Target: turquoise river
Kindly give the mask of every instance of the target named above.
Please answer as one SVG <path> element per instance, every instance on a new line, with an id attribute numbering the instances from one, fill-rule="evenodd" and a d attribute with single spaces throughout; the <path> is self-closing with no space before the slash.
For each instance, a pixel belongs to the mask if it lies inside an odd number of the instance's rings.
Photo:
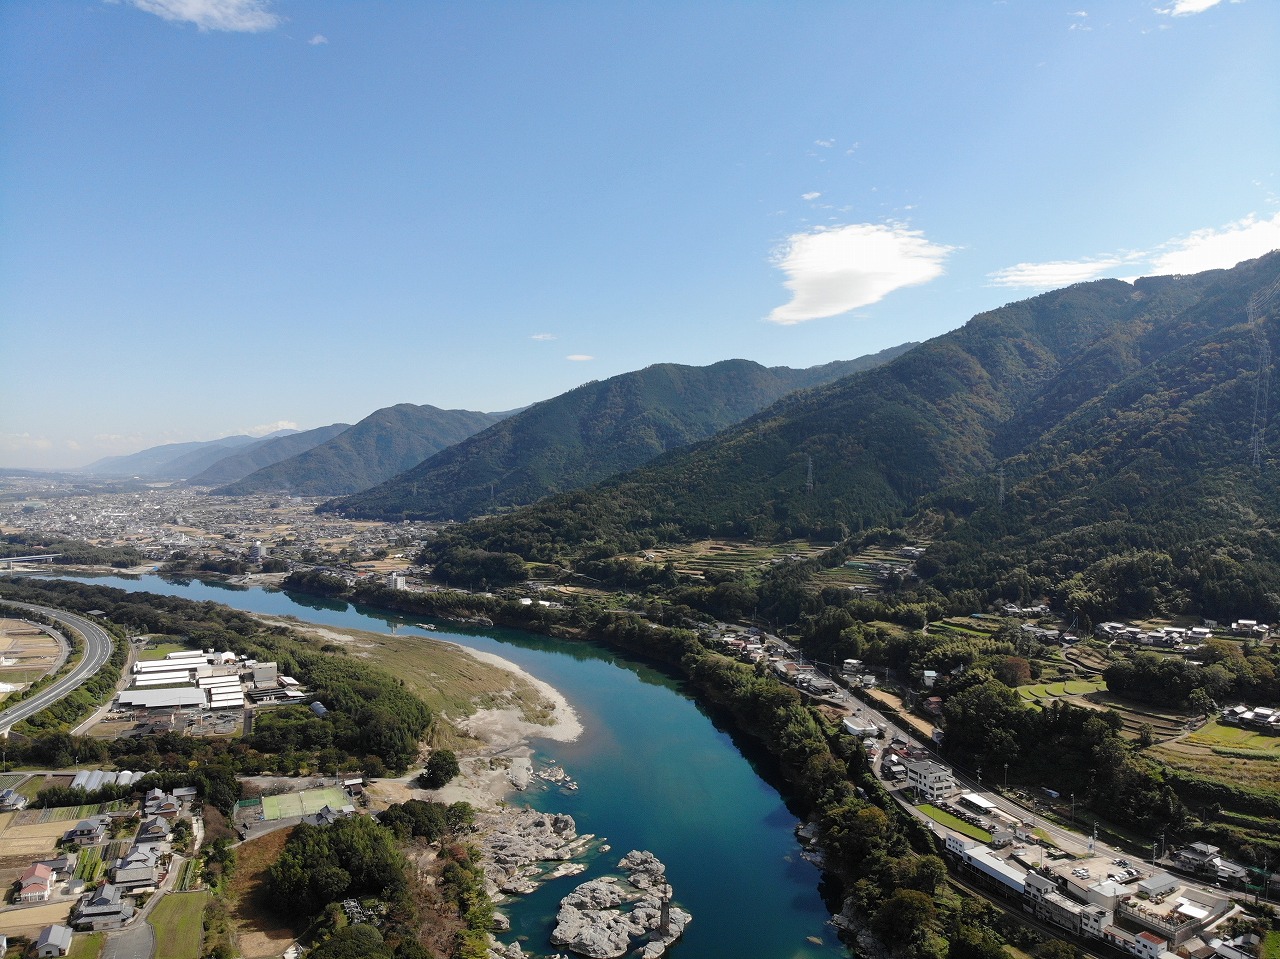
<path id="1" fill-rule="evenodd" d="M 798 821 L 731 737 L 682 691 L 679 681 L 650 665 L 583 644 L 503 628 L 468 629 L 444 623 L 432 632 L 397 614 L 275 591 L 231 588 L 203 582 L 174 583 L 150 575 L 140 580 L 120 577 L 94 578 L 96 584 L 218 602 L 248 612 L 291 616 L 317 624 L 443 639 L 501 656 L 561 691 L 578 713 L 585 732 L 575 743 L 533 742 L 535 764 L 554 758 L 581 786 L 575 793 L 554 787 L 517 794 L 512 801 L 574 816 L 580 833 L 594 833 L 612 846 L 612 852 L 596 857 L 582 876 L 551 881 L 533 894 L 503 907 L 512 919 L 512 936 L 520 936 L 525 950 L 538 956 L 554 953 L 548 938 L 559 902 L 576 884 L 613 871 L 618 859 L 629 849 L 648 849 L 666 863 L 676 902 L 695 917 L 682 941 L 668 953 L 677 959 L 810 959 L 850 955 L 839 943 L 819 892 L 820 872 L 803 858 L 794 831 Z"/>

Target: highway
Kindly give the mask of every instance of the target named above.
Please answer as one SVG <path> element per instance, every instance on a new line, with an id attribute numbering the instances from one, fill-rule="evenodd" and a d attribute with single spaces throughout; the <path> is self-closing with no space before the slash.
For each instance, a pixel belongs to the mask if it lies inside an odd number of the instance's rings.
<path id="1" fill-rule="evenodd" d="M 0 736 L 6 736 L 13 726 L 46 708 L 81 685 L 106 663 L 112 653 L 112 639 L 103 629 L 86 618 L 60 610 L 23 603 L 10 602 L 9 605 L 42 614 L 53 619 L 63 626 L 79 633 L 84 639 L 84 652 L 81 661 L 64 677 L 30 698 L 0 712 Z"/>

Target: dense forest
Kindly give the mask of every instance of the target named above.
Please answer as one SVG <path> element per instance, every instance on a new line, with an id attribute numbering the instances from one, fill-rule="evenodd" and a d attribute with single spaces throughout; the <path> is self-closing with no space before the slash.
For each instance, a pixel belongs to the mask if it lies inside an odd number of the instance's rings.
<path id="1" fill-rule="evenodd" d="M 685 446 L 729 427 L 789 393 L 816 386 L 883 364 L 911 348 L 909 343 L 866 357 L 807 369 L 767 368 L 746 360 L 728 360 L 706 367 L 660 364 L 585 385 L 535 405 L 427 459 L 418 466 L 374 488 L 321 507 L 355 517 L 389 519 L 465 519 L 534 502 L 550 494 L 576 489 L 647 462 L 665 451 Z"/>

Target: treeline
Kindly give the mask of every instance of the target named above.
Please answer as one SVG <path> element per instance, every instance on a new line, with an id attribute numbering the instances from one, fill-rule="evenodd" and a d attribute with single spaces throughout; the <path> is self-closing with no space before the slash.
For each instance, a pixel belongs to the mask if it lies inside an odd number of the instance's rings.
<path id="1" fill-rule="evenodd" d="M 147 558 L 135 549 L 128 546 L 103 547 L 77 540 L 26 533 L 12 533 L 0 537 L 0 558 L 23 555 L 55 553 L 60 555 L 52 562 L 56 565 L 96 565 L 126 568 L 140 565 L 147 562 Z"/>
<path id="2" fill-rule="evenodd" d="M 1109 691 L 1142 702 L 1192 707 L 1207 713 L 1214 705 L 1236 700 L 1260 705 L 1280 703 L 1280 648 L 1211 639 L 1196 663 L 1180 657 L 1170 657 L 1141 652 L 1109 664 L 1104 672 Z"/>
<path id="3" fill-rule="evenodd" d="M 103 610 L 104 618 L 136 632 L 183 636 L 192 647 L 224 649 L 262 661 L 277 661 L 279 672 L 300 679 L 329 710 L 323 718 L 294 707 L 262 714 L 260 735 L 215 746 L 247 773 L 268 771 L 295 772 L 304 767 L 330 772 L 341 769 L 362 769 L 371 776 L 405 772 L 417 757 L 417 744 L 425 737 L 433 719 L 429 707 L 393 675 L 362 660 L 324 653 L 283 626 L 267 627 L 254 618 L 214 603 L 204 603 L 147 593 L 132 593 L 69 581 L 0 580 L 0 596 L 84 613 L 91 609 Z M 155 753 L 146 743 L 156 737 L 113 741 L 111 748 L 127 755 L 132 748 Z M 180 745 L 179 752 L 201 751 L 196 746 Z M 81 689 L 106 682 L 100 675 Z M 37 736 L 41 728 L 38 722 L 30 731 Z M 115 654 L 124 655 L 122 643 Z"/>

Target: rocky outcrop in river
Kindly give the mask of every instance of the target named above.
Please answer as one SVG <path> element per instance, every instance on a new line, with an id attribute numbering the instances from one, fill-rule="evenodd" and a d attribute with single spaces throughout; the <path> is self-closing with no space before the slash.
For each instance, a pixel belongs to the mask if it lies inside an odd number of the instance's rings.
<path id="1" fill-rule="evenodd" d="M 634 944 L 643 944 L 643 959 L 657 959 L 680 937 L 692 917 L 685 911 L 670 905 L 671 889 L 666 879 L 664 865 L 648 851 L 631 851 L 619 863 L 617 867 L 627 873 L 626 880 L 611 876 L 585 882 L 563 899 L 552 936 L 552 943 L 593 959 L 614 959 L 627 953 Z"/>
<path id="2" fill-rule="evenodd" d="M 584 872 L 586 865 L 569 861 L 584 854 L 595 837 L 591 834 L 577 836 L 575 820 L 569 815 L 544 813 L 524 808 L 508 808 L 481 815 L 478 820 L 479 840 L 486 879 L 486 891 L 491 898 L 499 900 L 502 894 L 526 894 L 533 891 L 544 880 Z M 542 864 L 558 861 L 557 866 L 549 870 Z"/>

